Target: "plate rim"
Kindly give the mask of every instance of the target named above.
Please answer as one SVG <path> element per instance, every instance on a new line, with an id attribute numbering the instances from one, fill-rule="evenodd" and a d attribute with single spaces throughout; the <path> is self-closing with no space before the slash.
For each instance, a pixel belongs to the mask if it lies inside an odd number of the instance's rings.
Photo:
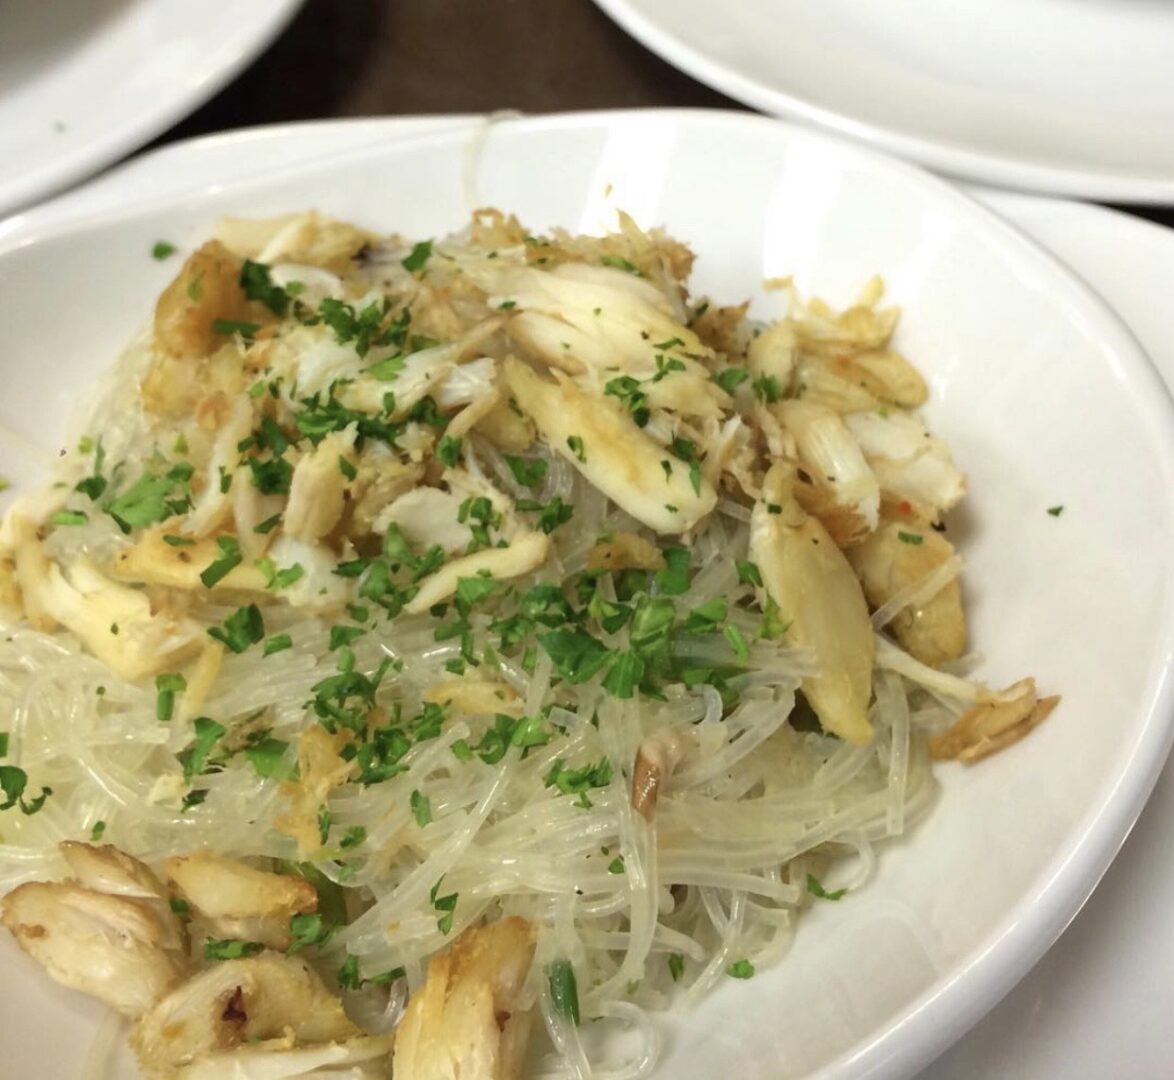
<path id="1" fill-rule="evenodd" d="M 1042 194 L 1136 205 L 1174 203 L 1174 175 L 1128 175 L 1084 169 L 1074 166 L 1053 166 L 1023 161 L 1011 154 L 978 151 L 907 133 L 885 125 L 868 122 L 763 83 L 706 54 L 642 11 L 637 0 L 592 0 L 611 20 L 640 44 L 688 76 L 748 106 L 783 119 L 805 123 L 869 145 L 954 178 Z"/>
<path id="2" fill-rule="evenodd" d="M 1078 912 L 1130 831 L 1161 771 L 1174 734 L 1174 618 L 1154 648 L 1149 701 L 1128 749 L 1098 788 L 1098 796 L 1073 832 L 1075 839 L 1038 872 L 1039 882 L 951 972 L 905 1006 L 893 1021 L 818 1070 L 816 1077 L 848 1076 L 895 1077 L 925 1065 L 975 1023 L 1032 967 Z M 1093 289 L 1051 253 L 973 197 L 919 167 L 831 135 L 766 117 L 725 110 L 683 109 L 598 110 L 517 118 L 472 117 L 472 124 L 398 138 L 393 146 L 378 144 L 254 176 L 233 186 L 252 191 L 279 175 L 319 173 L 357 159 L 411 152 L 413 145 L 462 142 L 500 124 L 537 130 L 608 125 L 629 118 L 742 126 L 833 146 L 836 151 L 897 172 L 951 200 L 962 213 L 977 218 L 1016 253 L 1032 260 L 1062 286 L 1068 304 L 1076 303 L 1096 321 L 1099 337 L 1106 334 L 1114 352 L 1128 358 L 1138 398 L 1144 397 L 1154 437 L 1163 448 L 1163 470 L 1174 476 L 1174 403 L 1163 379 L 1128 327 Z M 171 204 L 196 202 L 210 189 L 205 186 L 138 202 L 117 212 L 99 211 L 40 226 L 38 216 L 0 239 L 0 256 L 27 244 L 84 229 L 118 224 Z M 1163 596 L 1163 611 L 1174 612 L 1174 579 Z M 208 137 L 209 141 L 223 139 L 231 132 Z M 970 993 L 953 988 L 961 982 Z"/>
<path id="3" fill-rule="evenodd" d="M 144 145 L 202 106 L 238 75 L 270 46 L 293 19 L 306 0 L 268 0 L 265 5 L 245 5 L 254 17 L 246 22 L 240 36 L 234 37 L 231 48 L 215 50 L 208 54 L 220 58 L 203 79 L 191 79 L 173 96 L 146 103 L 143 108 L 110 131 L 105 129 L 58 158 L 54 158 L 32 172 L 0 183 L 0 220 L 65 190 Z"/>

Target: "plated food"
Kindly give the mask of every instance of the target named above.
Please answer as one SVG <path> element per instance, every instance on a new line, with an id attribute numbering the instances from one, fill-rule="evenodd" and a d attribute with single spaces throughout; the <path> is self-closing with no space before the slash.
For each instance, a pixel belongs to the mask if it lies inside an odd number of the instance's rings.
<path id="1" fill-rule="evenodd" d="M 942 520 L 966 488 L 948 449 L 916 416 L 927 386 L 891 342 L 899 313 L 882 307 L 879 281 L 843 312 L 790 292 L 790 314 L 771 325 L 687 294 L 690 250 L 625 218 L 612 236 L 531 235 L 514 218 L 483 210 L 461 234 L 412 244 L 308 213 L 263 221 L 223 220 L 158 300 L 152 325 L 118 362 L 54 485 L 21 497 L 3 521 L 5 596 L 12 618 L 0 655 L 1 691 L 15 720 L 4 760 L 3 922 L 59 980 L 97 995 L 133 1020 L 134 1048 L 149 1075 L 314 1075 L 339 1066 L 378 1075 L 394 1056 L 396 1076 L 516 1075 L 537 1013 L 564 1068 L 584 1076 L 595 1053 L 581 1026 L 623 1028 L 637 1047 L 610 1067 L 641 1075 L 655 1063 L 655 1010 L 694 1003 L 726 978 L 745 979 L 783 955 L 799 910 L 843 897 L 871 874 L 874 841 L 899 834 L 933 802 L 932 756 L 976 760 L 1022 737 L 1055 706 L 1027 680 L 994 692 L 950 670 L 967 648 L 956 555 Z"/>

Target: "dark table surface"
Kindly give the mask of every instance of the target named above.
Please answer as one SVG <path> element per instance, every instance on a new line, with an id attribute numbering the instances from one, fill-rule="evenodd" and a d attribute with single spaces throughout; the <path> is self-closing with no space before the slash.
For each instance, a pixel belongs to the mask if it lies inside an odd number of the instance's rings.
<path id="1" fill-rule="evenodd" d="M 233 128 L 298 120 L 387 115 L 489 112 L 506 109 L 534 112 L 649 106 L 744 108 L 735 102 L 684 75 L 629 38 L 589 0 L 308 0 L 273 46 L 229 86 L 197 112 L 159 139 L 155 145 Z M 1174 208 L 1131 208 L 1126 211 L 1174 227 Z"/>

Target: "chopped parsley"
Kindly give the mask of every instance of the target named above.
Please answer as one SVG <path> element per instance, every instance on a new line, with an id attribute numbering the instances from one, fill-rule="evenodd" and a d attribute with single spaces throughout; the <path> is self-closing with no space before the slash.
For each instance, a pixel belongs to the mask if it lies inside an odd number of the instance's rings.
<path id="1" fill-rule="evenodd" d="M 556 759 L 544 779 L 544 787 L 555 788 L 562 794 L 573 794 L 579 796 L 578 803 L 586 808 L 592 804 L 586 794 L 589 790 L 607 788 L 612 780 L 613 772 L 609 758 L 603 757 L 599 761 L 574 769 L 567 768 L 561 759 Z"/>
<path id="2" fill-rule="evenodd" d="M 827 891 L 817 878 L 809 872 L 806 877 L 806 891 L 817 898 L 830 901 L 838 901 L 845 895 L 847 890 L 843 888 L 832 891 Z"/>
<path id="3" fill-rule="evenodd" d="M 263 650 L 263 657 L 267 657 L 271 655 L 291 648 L 293 643 L 291 636 L 287 633 L 283 633 L 271 637 L 266 640 Z"/>
<path id="4" fill-rule="evenodd" d="M 542 481 L 548 471 L 548 462 L 544 459 L 528 459 L 506 454 L 504 459 L 516 482 L 525 487 L 534 488 Z"/>
<path id="5" fill-rule="evenodd" d="M 680 980 L 683 974 L 684 968 L 684 958 L 682 954 L 678 953 L 673 953 L 668 956 L 667 961 L 671 977 L 674 983 Z"/>
<path id="6" fill-rule="evenodd" d="M 605 384 L 605 394 L 615 397 L 625 404 L 630 412 L 635 423 L 642 428 L 646 426 L 651 416 L 647 395 L 640 389 L 640 382 L 631 376 L 624 375 L 612 379 Z"/>
<path id="7" fill-rule="evenodd" d="M 186 512 L 191 506 L 190 482 L 193 471 L 191 464 L 179 463 L 162 476 L 145 473 L 128 489 L 109 503 L 106 508 L 124 533 L 162 521 L 173 515 Z M 95 499 L 94 487 L 99 495 L 104 488 L 105 482 L 97 472 L 99 465 L 96 460 L 94 477 L 89 478 L 91 488 L 85 492 Z M 102 481 L 101 488 L 92 481 Z"/>
<path id="8" fill-rule="evenodd" d="M 62 510 L 56 512 L 48 519 L 52 525 L 71 527 L 85 525 L 88 521 L 88 515 L 82 511 Z"/>
<path id="9" fill-rule="evenodd" d="M 177 249 L 175 245 L 167 241 L 160 240 L 155 242 L 151 249 L 151 255 L 154 260 L 161 261 L 166 259 L 176 252 Z"/>
<path id="10" fill-rule="evenodd" d="M 246 259 L 243 264 L 239 279 L 239 283 L 248 299 L 260 302 L 276 315 L 285 316 L 290 304 L 290 295 L 286 290 L 272 281 L 269 266 Z"/>
<path id="11" fill-rule="evenodd" d="M 517 510 L 538 513 L 536 525 L 544 533 L 549 534 L 572 518 L 574 510 L 573 506 L 565 503 L 560 496 L 555 496 L 548 502 L 544 504 L 531 499 L 519 499 L 516 503 Z"/>
<path id="12" fill-rule="evenodd" d="M 401 260 L 401 265 L 410 272 L 415 273 L 423 268 L 432 254 L 433 241 L 429 240 L 416 243 L 408 256 Z"/>
<path id="13" fill-rule="evenodd" d="M 720 372 L 714 377 L 719 386 L 728 394 L 733 394 L 737 387 L 747 380 L 750 376 L 749 371 L 743 367 L 731 366 Z"/>
<path id="14" fill-rule="evenodd" d="M 1051 516 L 1058 517 L 1064 512 L 1064 505 L 1056 505 L 1047 509 L 1047 513 Z"/>
<path id="15" fill-rule="evenodd" d="M 586 463 L 586 456 L 584 442 L 581 436 L 576 435 L 572 435 L 567 438 L 566 442 L 568 447 L 580 463 Z"/>
<path id="16" fill-rule="evenodd" d="M 213 333 L 224 335 L 239 334 L 247 340 L 254 338 L 257 333 L 261 328 L 260 324 L 247 321 L 216 319 L 212 321 Z"/>
<path id="17" fill-rule="evenodd" d="M 739 662 L 744 665 L 749 662 L 749 647 L 740 629 L 732 623 L 726 625 L 723 632 L 726 639 Z"/>
<path id="18" fill-rule="evenodd" d="M 656 572 L 654 580 L 659 592 L 667 596 L 682 595 L 688 591 L 690 583 L 689 569 L 690 563 L 689 549 L 678 547 L 664 549 L 662 553 L 666 564 L 664 568 Z"/>
<path id="19" fill-rule="evenodd" d="M 904 543 L 914 546 L 920 546 L 923 542 L 924 538 L 920 534 L 899 530 L 897 535 L 899 540 Z"/>
<path id="20" fill-rule="evenodd" d="M 432 820 L 432 812 L 429 798 L 421 793 L 418 789 L 413 789 L 410 798 L 410 809 L 418 826 L 423 827 L 429 824 Z"/>
<path id="21" fill-rule="evenodd" d="M 242 753 L 259 777 L 264 778 L 290 779 L 296 774 L 296 767 L 284 759 L 290 744 L 264 733 L 258 733 L 252 737 Z"/>
<path id="22" fill-rule="evenodd" d="M 157 693 L 156 706 L 156 718 L 161 722 L 169 722 L 173 717 L 176 693 L 184 691 L 187 686 L 185 678 L 181 674 L 175 673 L 156 675 L 155 684 Z"/>
<path id="23" fill-rule="evenodd" d="M 551 962 L 547 969 L 547 975 L 552 1007 L 559 1016 L 576 1026 L 580 1024 L 580 1009 L 576 979 L 573 967 L 569 960 L 559 959 Z"/>
<path id="24" fill-rule="evenodd" d="M 369 977 L 364 977 L 360 975 L 357 956 L 348 954 L 337 975 L 337 980 L 341 988 L 356 991 L 367 985 L 387 985 L 404 976 L 405 972 L 403 968 L 395 968 L 381 974 Z"/>
<path id="25" fill-rule="evenodd" d="M 737 571 L 740 583 L 762 588 L 763 584 L 761 574 L 756 564 L 748 560 L 735 560 L 735 564 Z"/>
<path id="26" fill-rule="evenodd" d="M 644 677 L 645 669 L 644 660 L 635 651 L 627 650 L 616 654 L 602 683 L 603 688 L 617 698 L 627 699 L 633 696 L 636 688 Z"/>
<path id="27" fill-rule="evenodd" d="M 447 935 L 452 930 L 455 909 L 457 905 L 459 893 L 455 893 L 442 896 L 438 895 L 444 874 L 432 887 L 429 894 L 430 902 L 435 910 L 441 914 L 437 922 L 437 926 L 441 933 Z"/>
<path id="28" fill-rule="evenodd" d="M 43 786 L 39 795 L 32 800 L 26 801 L 24 795 L 28 782 L 27 773 L 20 767 L 8 765 L 0 765 L 0 789 L 5 799 L 0 805 L 0 811 L 7 810 L 18 806 L 22 814 L 29 815 L 37 813 L 43 806 L 48 796 L 52 794 L 52 788 Z"/>
<path id="29" fill-rule="evenodd" d="M 254 955 L 262 951 L 265 947 L 263 943 L 256 941 L 243 941 L 228 939 L 206 939 L 203 950 L 204 959 L 210 961 L 219 961 L 237 959 Z"/>
<path id="30" fill-rule="evenodd" d="M 750 979 L 755 973 L 755 969 L 753 963 L 747 959 L 741 959 L 736 961 L 727 968 L 727 973 L 730 977 L 738 979 Z"/>
<path id="31" fill-rule="evenodd" d="M 287 956 L 292 955 L 307 947 L 321 948 L 332 938 L 339 928 L 337 924 L 328 922 L 320 913 L 293 915 L 289 922 L 290 944 L 286 951 Z"/>
<path id="32" fill-rule="evenodd" d="M 445 435 L 439 441 L 436 452 L 437 458 L 445 465 L 450 468 L 455 467 L 460 459 L 462 442 L 461 438 Z"/>
<path id="33" fill-rule="evenodd" d="M 183 767 L 183 774 L 185 782 L 190 784 L 194 777 L 201 774 L 208 768 L 214 748 L 226 733 L 226 727 L 207 717 L 197 717 L 193 723 L 195 737 L 192 745 L 177 756 Z"/>
<path id="34" fill-rule="evenodd" d="M 627 259 L 619 256 L 611 255 L 603 255 L 600 259 L 601 264 L 607 266 L 618 269 L 636 276 L 644 276 L 638 267 Z"/>
<path id="35" fill-rule="evenodd" d="M 90 838 L 91 842 L 96 843 L 100 841 L 105 833 L 106 825 L 106 821 L 98 820 L 91 829 Z"/>
<path id="36" fill-rule="evenodd" d="M 610 654 L 605 645 L 591 634 L 581 629 L 559 629 L 537 635 L 538 644 L 547 652 L 559 674 L 571 684 L 585 683 L 608 663 Z"/>
<path id="37" fill-rule="evenodd" d="M 221 555 L 200 573 L 200 579 L 206 588 L 211 589 L 222 580 L 237 566 L 241 563 L 243 558 L 239 543 L 235 537 L 227 536 L 217 537 L 217 545 Z"/>
<path id="38" fill-rule="evenodd" d="M 773 375 L 763 375 L 753 381 L 752 387 L 757 396 L 766 403 L 774 403 L 780 400 L 783 394 L 778 378 Z"/>
<path id="39" fill-rule="evenodd" d="M 225 645 L 228 649 L 237 654 L 245 652 L 248 647 L 262 640 L 265 632 L 262 614 L 255 603 L 240 608 L 227 618 L 222 626 L 208 628 L 209 636 Z"/>

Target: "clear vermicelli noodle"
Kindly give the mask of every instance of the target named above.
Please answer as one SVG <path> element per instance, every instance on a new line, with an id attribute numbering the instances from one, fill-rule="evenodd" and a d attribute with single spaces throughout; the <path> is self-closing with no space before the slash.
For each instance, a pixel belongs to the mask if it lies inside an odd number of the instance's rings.
<path id="1" fill-rule="evenodd" d="M 547 1031 L 537 1075 L 635 1079 L 655 1068 L 661 1037 L 656 1012 L 692 1008 L 722 983 L 782 961 L 805 906 L 848 897 L 875 872 L 877 843 L 907 831 L 935 802 L 932 758 L 975 760 L 1019 738 L 1051 709 L 1029 680 L 995 693 L 948 670 L 965 650 L 959 569 L 941 519 L 965 491 L 962 475 L 916 414 L 926 386 L 890 343 L 897 318 L 874 283 L 843 313 L 790 294 L 790 314 L 771 325 L 688 296 L 689 250 L 626 219 L 611 237 L 531 236 L 512 218 L 486 211 L 451 239 L 410 244 L 305 213 L 267 222 L 228 221 L 182 268 L 144 332 L 105 379 L 53 486 L 20 496 L 0 529 L 0 714 L 7 718 L 0 870 L 4 925 L 61 981 L 102 997 L 134 1022 L 133 1046 L 148 1075 L 262 1075 L 284 1053 L 283 1077 L 342 1067 L 436 1077 L 474 1046 L 492 1076 L 517 1074 L 531 1017 Z M 158 976 L 158 990 L 128 1003 L 37 943 L 31 917 L 76 934 L 79 904 L 99 923 L 132 902 L 148 929 L 122 930 Z M 238 970 L 230 1032 L 174 1047 L 157 1036 L 169 1017 L 207 1008 L 215 980 Z M 261 1017 L 279 996 L 266 980 L 343 1000 L 347 1011 L 313 1033 Z"/>

